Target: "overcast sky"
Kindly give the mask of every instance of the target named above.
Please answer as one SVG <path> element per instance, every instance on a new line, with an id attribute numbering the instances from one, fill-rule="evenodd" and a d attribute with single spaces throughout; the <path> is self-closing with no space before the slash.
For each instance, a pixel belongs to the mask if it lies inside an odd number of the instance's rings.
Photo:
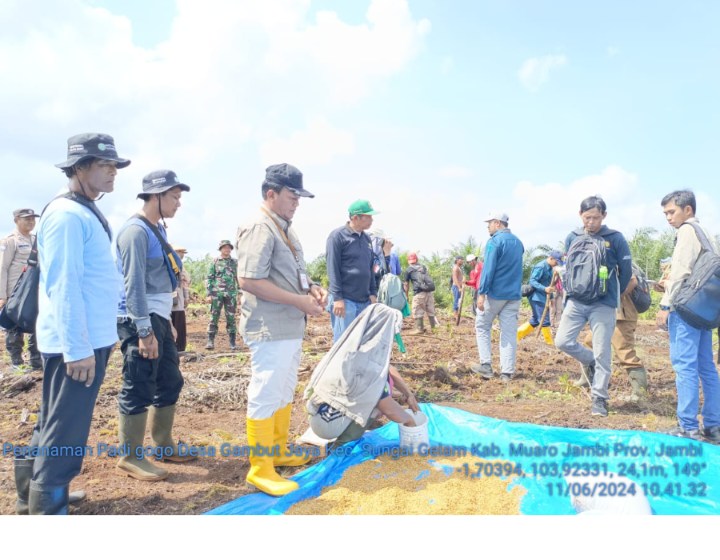
<path id="1" fill-rule="evenodd" d="M 694 188 L 699 200 L 698 217 L 718 234 L 718 179 L 720 74 L 720 3 L 688 1 L 523 1 L 357 0 L 350 2 L 295 0 L 117 0 L 0 0 L 0 161 L 2 165 L 0 231 L 12 231 L 12 209 L 30 206 L 37 210 L 67 183 L 54 164 L 65 159 L 67 137 L 85 131 L 105 132 L 114 136 L 119 153 L 134 162 L 117 176 L 116 191 L 99 203 L 115 229 L 140 206 L 135 199 L 144 174 L 159 168 L 172 168 L 192 189 L 169 229 L 171 242 L 188 246 L 192 258 L 214 252 L 221 237 L 234 239 L 237 226 L 257 214 L 265 166 L 285 161 L 299 167 L 315 199 L 303 199 L 294 221 L 309 261 L 323 252 L 327 233 L 345 222 L 349 203 L 367 197 L 380 212 L 374 224 L 393 237 L 401 250 L 418 250 L 424 256 L 473 236 L 483 241 L 488 237 L 483 219 L 492 208 L 508 212 L 512 230 L 529 246 L 558 243 L 577 225 L 580 200 L 600 193 L 608 203 L 607 225 L 630 235 L 641 226 L 666 227 L 658 202 L 665 193 L 680 187 Z"/>

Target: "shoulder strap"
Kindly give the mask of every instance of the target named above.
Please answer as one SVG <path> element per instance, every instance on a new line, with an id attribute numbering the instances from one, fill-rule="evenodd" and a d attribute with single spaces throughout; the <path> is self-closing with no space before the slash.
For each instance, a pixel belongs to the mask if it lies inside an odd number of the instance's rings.
<path id="1" fill-rule="evenodd" d="M 173 272 L 177 275 L 179 274 L 181 269 L 177 264 L 176 260 L 174 257 L 175 253 L 160 232 L 158 228 L 145 217 L 140 214 L 136 214 L 135 217 L 145 223 L 154 234 L 158 240 L 172 267 Z"/>
<path id="2" fill-rule="evenodd" d="M 714 248 L 707 237 L 703 229 L 697 223 L 693 222 L 684 222 L 680 227 L 684 225 L 691 225 L 695 231 L 703 249 L 704 250 L 711 253 L 716 253 Z"/>
<path id="3" fill-rule="evenodd" d="M 86 207 L 92 211 L 99 221 L 107 234 L 111 242 L 112 240 L 112 234 L 108 223 L 104 216 L 99 211 L 93 201 L 76 192 L 71 191 L 61 196 L 73 201 Z"/>

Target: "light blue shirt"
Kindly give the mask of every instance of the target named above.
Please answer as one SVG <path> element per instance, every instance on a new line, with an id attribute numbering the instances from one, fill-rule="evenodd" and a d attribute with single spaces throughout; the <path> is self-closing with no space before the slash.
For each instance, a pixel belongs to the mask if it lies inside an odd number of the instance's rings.
<path id="1" fill-rule="evenodd" d="M 40 272 L 39 293 L 39 313 L 36 329 L 39 349 L 46 354 L 62 354 L 66 363 L 90 357 L 96 349 L 112 346 L 118 340 L 116 315 L 118 304 L 118 285 L 121 281 L 112 257 L 110 240 L 97 217 L 87 207 L 62 197 L 51 202 L 43 214 L 37 233 Z"/>

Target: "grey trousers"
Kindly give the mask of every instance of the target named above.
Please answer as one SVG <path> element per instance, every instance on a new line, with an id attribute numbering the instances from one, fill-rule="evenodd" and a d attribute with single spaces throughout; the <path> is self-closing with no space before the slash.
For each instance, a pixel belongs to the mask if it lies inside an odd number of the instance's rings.
<path id="1" fill-rule="evenodd" d="M 475 321 L 476 335 L 480 363 L 491 363 L 491 332 L 493 320 L 498 316 L 500 327 L 500 359 L 501 373 L 514 374 L 516 366 L 517 332 L 518 315 L 520 306 L 520 300 L 496 300 L 486 296 L 483 311 L 477 310 Z"/>
<path id="2" fill-rule="evenodd" d="M 67 369 L 61 354 L 44 354 L 44 370 L 42 404 L 30 444 L 31 448 L 36 447 L 39 455 L 35 458 L 31 488 L 41 491 L 68 485 L 72 479 L 80 473 L 90 429 L 93 411 L 99 390 L 104 378 L 106 368 L 113 346 L 94 350 L 95 358 L 95 377 L 91 386 L 72 380 L 66 373 Z M 53 454 L 59 456 L 44 456 Z"/>
<path id="3" fill-rule="evenodd" d="M 608 390 L 611 374 L 611 342 L 616 323 L 616 309 L 599 303 L 589 304 L 584 304 L 568 298 L 555 339 L 555 344 L 558 349 L 566 353 L 586 366 L 595 363 L 595 373 L 591 391 L 593 397 L 608 399 Z M 592 332 L 592 351 L 586 347 L 577 340 L 579 333 L 588 322 Z"/>

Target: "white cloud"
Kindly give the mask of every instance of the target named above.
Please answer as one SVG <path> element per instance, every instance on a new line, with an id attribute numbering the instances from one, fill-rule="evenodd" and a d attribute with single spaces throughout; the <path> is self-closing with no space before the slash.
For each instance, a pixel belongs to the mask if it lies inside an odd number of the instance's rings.
<path id="1" fill-rule="evenodd" d="M 566 55 L 548 55 L 537 58 L 531 58 L 524 61 L 518 72 L 518 77 L 522 85 L 531 92 L 535 92 L 539 90 L 541 86 L 549 80 L 551 70 L 564 66 L 567 62 Z"/>
<path id="2" fill-rule="evenodd" d="M 234 232 L 237 225 L 255 213 L 260 202 L 259 187 L 267 163 L 290 161 L 307 173 L 307 166 L 333 164 L 337 158 L 354 154 L 355 142 L 349 110 L 375 92 L 388 79 L 401 72 L 422 51 L 431 23 L 412 16 L 406 0 L 370 0 L 364 19 L 350 23 L 331 10 L 313 12 L 310 0 L 179 0 L 169 36 L 152 48 L 142 48 L 133 43 L 132 21 L 83 0 L 37 0 L 29 18 L 25 2 L 0 1 L 0 76 L 0 119 L 7 134 L 0 135 L 0 160 L 25 162 L 8 169 L 3 183 L 27 185 L 29 177 L 47 177 L 29 189 L 13 192 L 8 206 L 41 205 L 66 181 L 51 165 L 64 159 L 66 138 L 82 131 L 101 131 L 114 135 L 120 154 L 133 160 L 133 164 L 119 174 L 115 192 L 101 203 L 115 227 L 139 206 L 134 198 L 143 175 L 158 167 L 174 169 L 193 189 L 183 198 L 184 206 L 171 224 L 171 231 L 197 255 Z M 0 215 L 2 227 L 13 224 Z M 313 216 L 324 212 L 316 203 Z"/>
<path id="3" fill-rule="evenodd" d="M 352 154 L 354 150 L 354 142 L 352 134 L 335 128 L 322 117 L 311 120 L 305 130 L 295 132 L 288 138 L 272 138 L 261 144 L 260 151 L 262 161 L 265 166 L 278 161 L 291 161 L 296 162 L 298 166 L 311 165 L 324 165 L 330 162 L 335 156 Z"/>
<path id="4" fill-rule="evenodd" d="M 528 181 L 520 181 L 512 191 L 512 199 L 521 203 L 508 210 L 512 224 L 527 247 L 542 244 L 554 246 L 563 241 L 570 231 L 581 226 L 579 211 L 581 201 L 589 196 L 600 195 L 606 203 L 608 216 L 604 222 L 610 228 L 619 230 L 629 239 L 638 228 L 649 226 L 661 230 L 667 226 L 659 207 L 659 200 L 648 200 L 638 194 L 638 176 L 616 165 L 609 165 L 601 173 L 583 177 L 566 184 L 554 182 L 542 184 L 534 184 Z"/>

